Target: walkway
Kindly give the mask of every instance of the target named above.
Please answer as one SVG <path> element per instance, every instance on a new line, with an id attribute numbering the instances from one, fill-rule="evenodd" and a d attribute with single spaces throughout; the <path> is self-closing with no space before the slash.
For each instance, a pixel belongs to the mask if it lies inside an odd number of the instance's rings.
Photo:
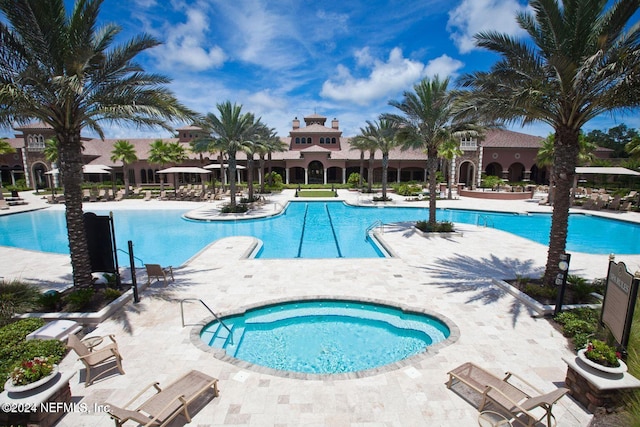
<path id="1" fill-rule="evenodd" d="M 236 237 L 217 241 L 175 272 L 176 281 L 166 288 L 156 284 L 142 293 L 140 304 L 130 304 L 111 319 L 98 326 L 92 335 L 116 334 L 127 374 L 112 376 L 85 389 L 79 373 L 71 379 L 74 401 L 85 403 L 91 408 L 105 402 L 123 404 L 145 385 L 156 380 L 164 385 L 193 367 L 220 379 L 221 394 L 196 414 L 191 424 L 201 426 L 244 425 L 249 426 L 350 425 L 391 425 L 468 426 L 477 424 L 477 407 L 446 387 L 447 371 L 469 360 L 498 374 L 508 370 L 520 373 L 541 389 L 549 391 L 563 383 L 567 367 L 561 358 L 572 355 L 566 340 L 547 320 L 536 318 L 519 301 L 491 285 L 488 278 L 540 272 L 546 258 L 546 247 L 494 229 L 462 225 L 463 236 L 445 239 L 425 238 L 400 225 L 384 229 L 383 238 L 399 257 L 391 259 L 335 260 L 249 260 L 240 258 L 251 245 L 251 239 Z M 452 319 L 460 329 L 460 340 L 434 354 L 409 359 L 404 367 L 364 378 L 341 380 L 303 380 L 262 373 L 245 366 L 223 362 L 196 348 L 190 341 L 191 327 L 181 328 L 179 302 L 183 298 L 201 298 L 222 314 L 246 306 L 313 296 L 382 300 L 415 308 L 427 307 Z M 25 278 L 59 281 L 70 273 L 64 256 L 30 253 L 27 261 L 20 250 L 0 247 L 4 278 L 18 272 Z M 592 416 L 569 397 L 564 397 L 554 409 L 559 425 L 571 427 L 586 426 Z M 469 200 L 438 201 L 439 206 L 524 210 L 549 210 L 532 203 Z M 591 277 L 605 277 L 608 257 L 574 253 L 571 272 Z M 108 414 L 93 411 L 67 414 L 58 426 L 112 426 Z M 109 204 L 109 208 L 167 209 L 173 202 L 125 201 Z M 189 323 L 200 321 L 209 315 L 200 305 L 190 305 L 186 315 Z M 83 367 L 72 353 L 61 364 L 61 370 L 79 370 Z M 640 256 L 624 258 L 631 269 L 640 267 Z M 346 193 L 345 197 L 358 202 L 358 195 Z M 34 263 L 39 263 L 37 273 L 32 273 Z"/>

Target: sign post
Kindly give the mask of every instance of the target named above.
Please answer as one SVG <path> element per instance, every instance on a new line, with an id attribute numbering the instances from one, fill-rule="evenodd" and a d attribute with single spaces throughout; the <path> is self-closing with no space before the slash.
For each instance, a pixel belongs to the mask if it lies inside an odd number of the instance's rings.
<path id="1" fill-rule="evenodd" d="M 556 278 L 555 283 L 556 285 L 560 286 L 554 311 L 554 316 L 560 313 L 563 304 L 567 281 L 569 266 L 571 255 L 566 253 L 560 255 L 560 261 L 558 266 L 560 270 Z"/>
<path id="2" fill-rule="evenodd" d="M 607 279 L 607 284 L 601 312 L 601 323 L 609 328 L 613 336 L 620 345 L 626 349 L 629 339 L 640 279 L 637 275 L 635 276 L 628 272 L 626 265 L 622 262 L 616 263 L 613 256 L 610 257 Z"/>

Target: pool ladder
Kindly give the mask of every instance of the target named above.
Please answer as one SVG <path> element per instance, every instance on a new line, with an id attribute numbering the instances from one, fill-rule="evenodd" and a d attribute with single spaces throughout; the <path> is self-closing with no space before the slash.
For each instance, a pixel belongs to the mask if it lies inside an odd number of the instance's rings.
<path id="1" fill-rule="evenodd" d="M 195 298 L 187 298 L 181 300 L 180 303 L 181 315 L 182 325 L 183 329 L 185 327 L 184 316 L 184 310 L 183 303 L 189 301 L 199 301 L 214 317 L 229 333 L 229 341 L 232 346 L 233 344 L 233 335 L 231 330 L 205 302 L 201 299 Z"/>
<path id="2" fill-rule="evenodd" d="M 375 228 L 380 227 L 382 228 L 382 232 L 384 233 L 384 224 L 381 220 L 377 220 L 368 226 L 365 232 L 365 239 L 366 241 L 368 237 L 370 232 Z"/>
<path id="3" fill-rule="evenodd" d="M 477 221 L 476 225 L 479 226 L 482 224 L 485 228 L 488 227 L 495 228 L 493 221 L 491 218 L 485 215 L 479 215 L 477 219 Z"/>

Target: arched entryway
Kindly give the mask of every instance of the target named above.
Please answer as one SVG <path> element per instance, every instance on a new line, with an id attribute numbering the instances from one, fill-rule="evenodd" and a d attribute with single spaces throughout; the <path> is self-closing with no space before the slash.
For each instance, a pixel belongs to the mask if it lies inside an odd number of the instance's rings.
<path id="1" fill-rule="evenodd" d="M 519 163 L 515 163 L 511 164 L 508 170 L 509 171 L 508 176 L 508 181 L 511 182 L 518 182 L 523 181 L 524 177 L 524 171 L 525 169 L 523 164 L 518 162 Z"/>
<path id="2" fill-rule="evenodd" d="M 32 168 L 33 185 L 35 189 L 40 189 L 47 188 L 47 184 L 46 177 L 45 173 L 47 170 L 46 166 L 42 163 L 35 163 Z"/>
<path id="3" fill-rule="evenodd" d="M 308 172 L 308 184 L 324 184 L 324 169 L 322 163 L 319 161 L 313 161 L 309 163 Z"/>
<path id="4" fill-rule="evenodd" d="M 460 164 L 458 173 L 457 184 L 464 184 L 468 188 L 475 188 L 475 175 L 476 177 L 475 164 L 470 161 L 464 161 Z"/>
<path id="5" fill-rule="evenodd" d="M 502 177 L 502 167 L 499 163 L 495 162 L 491 162 L 493 163 L 488 164 L 485 169 L 485 175 L 488 176 L 495 176 Z"/>

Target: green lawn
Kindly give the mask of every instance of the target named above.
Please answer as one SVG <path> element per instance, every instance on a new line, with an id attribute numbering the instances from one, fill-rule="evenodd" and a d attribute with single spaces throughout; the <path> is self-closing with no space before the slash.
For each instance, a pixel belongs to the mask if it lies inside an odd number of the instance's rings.
<path id="1" fill-rule="evenodd" d="M 333 197 L 337 196 L 335 192 L 331 190 L 325 190 L 320 189 L 316 190 L 301 190 L 297 192 L 297 196 L 300 197 L 318 197 L 320 198 Z"/>

